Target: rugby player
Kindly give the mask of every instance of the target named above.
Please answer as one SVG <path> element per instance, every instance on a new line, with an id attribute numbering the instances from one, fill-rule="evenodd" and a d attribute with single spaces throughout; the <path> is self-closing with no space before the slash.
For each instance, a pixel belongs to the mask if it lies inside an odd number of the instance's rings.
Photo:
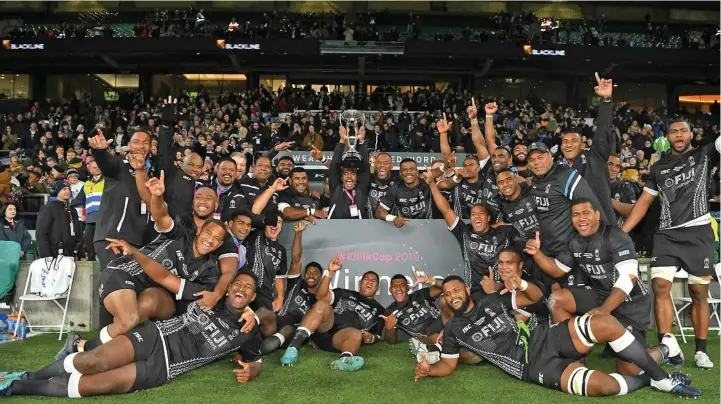
<path id="1" fill-rule="evenodd" d="M 691 146 L 692 132 L 688 122 L 679 119 L 670 123 L 667 137 L 671 145 L 670 153 L 663 156 L 651 169 L 643 191 L 623 225 L 623 231 L 628 232 L 636 226 L 646 214 L 657 195 L 661 197 L 661 222 L 658 230 L 654 235 L 651 268 L 652 285 L 654 294 L 654 312 L 660 340 L 671 332 L 674 315 L 673 304 L 670 293 L 675 273 L 682 268 L 688 273 L 688 284 L 691 301 L 691 317 L 694 329 L 696 350 L 695 361 L 698 368 L 709 369 L 714 366 L 706 351 L 709 322 L 708 287 L 712 278 L 714 249 L 714 235 L 710 223 L 710 214 L 708 209 L 709 189 L 709 175 L 711 168 L 718 164 L 721 147 L 721 138 L 716 138 L 715 145 L 710 143 L 697 148 Z"/>
<path id="2" fill-rule="evenodd" d="M 282 215 L 284 220 L 295 221 L 310 217 L 319 219 L 323 219 L 327 218 L 327 212 L 322 209 L 319 198 L 313 197 L 308 187 L 308 174 L 303 167 L 294 167 L 286 178 L 289 178 L 289 188 L 278 194 L 278 210 Z M 265 192 L 257 199 L 271 197 L 275 193 L 267 194 Z"/>
<path id="3" fill-rule="evenodd" d="M 515 378 L 572 394 L 587 396 L 623 395 L 649 385 L 656 390 L 686 397 L 697 397 L 703 395 L 700 390 L 691 386 L 688 376 L 678 373 L 668 374 L 650 357 L 641 343 L 614 318 L 609 315 L 587 315 L 576 317 L 553 326 L 539 321 L 534 314 L 525 321 L 519 321 L 512 312 L 538 302 L 542 297 L 542 291 L 536 286 L 515 276 L 504 280 L 505 289 L 496 293 L 489 294 L 474 302 L 470 297 L 470 289 L 459 276 L 450 276 L 443 280 L 443 297 L 456 313 L 444 329 L 441 358 L 438 363 L 431 365 L 425 360 L 416 366 L 415 379 L 450 376 L 456 368 L 461 347 L 467 349 L 485 359 Z M 633 376 L 606 373 L 587 369 L 579 361 L 596 342 L 608 342 L 612 349 L 624 360 L 634 363 L 644 370 L 645 374 Z"/>
<path id="4" fill-rule="evenodd" d="M 532 173 L 528 167 L 527 156 L 528 148 L 526 144 L 520 143 L 516 143 L 512 149 L 512 170 L 521 178 L 528 181 L 532 178 Z"/>
<path id="5" fill-rule="evenodd" d="M 608 159 L 608 171 L 611 184 L 612 206 L 614 210 L 615 216 L 619 227 L 622 227 L 625 222 L 626 217 L 628 217 L 636 201 L 636 194 L 630 183 L 620 180 L 619 175 L 622 167 L 620 157 L 613 153 Z"/>
<path id="6" fill-rule="evenodd" d="M 629 236 L 613 224 L 600 222 L 600 209 L 588 200 L 579 198 L 573 201 L 572 208 L 573 226 L 578 233 L 569 240 L 567 249 L 554 259 L 546 256 L 540 250 L 540 237 L 528 241 L 526 252 L 533 255 L 535 261 L 540 268 L 551 276 L 558 278 L 564 276 L 573 268 L 579 267 L 586 274 L 587 286 L 578 286 L 555 290 L 549 300 L 553 322 L 558 323 L 569 319 L 574 315 L 591 314 L 613 315 L 640 342 L 646 342 L 646 330 L 650 325 L 651 298 L 643 282 L 638 282 L 638 261 L 633 242 Z M 649 350 L 649 354 L 660 363 L 661 355 L 655 350 L 669 347 L 664 356 L 668 358 L 678 358 L 682 364 L 681 351 L 675 338 L 669 334 L 660 346 Z M 617 371 L 622 374 L 637 375 L 641 371 L 638 367 L 619 358 L 617 362 Z M 614 356 L 613 350 L 606 344 L 605 355 Z"/>
<path id="7" fill-rule="evenodd" d="M 330 289 L 332 277 L 343 267 L 339 257 L 334 257 L 330 262 L 316 293 L 317 301 L 304 317 L 291 342 L 281 359 L 281 365 L 293 366 L 297 361 L 300 348 L 309 338 L 322 350 L 341 353 L 339 358 L 330 363 L 331 369 L 343 371 L 356 371 L 364 366 L 364 358 L 356 355 L 362 344 L 371 344 L 381 339 L 384 322 L 380 316 L 386 310 L 374 299 L 379 287 L 379 277 L 374 271 L 365 272 L 358 284 L 360 292 L 340 288 Z"/>
<path id="8" fill-rule="evenodd" d="M 316 294 L 322 275 L 322 267 L 316 262 L 308 263 L 301 278 L 302 240 L 302 232 L 307 228 L 308 222 L 296 222 L 294 226 L 295 235 L 292 247 L 290 268 L 287 276 L 285 298 L 283 306 L 277 314 L 276 320 L 278 332 L 267 338 L 262 343 L 261 350 L 264 355 L 275 351 L 294 335 L 296 327 L 300 323 L 307 312 L 316 302 Z"/>
<path id="9" fill-rule="evenodd" d="M 401 181 L 393 176 L 393 162 L 390 154 L 383 152 L 371 157 L 371 176 L 366 207 L 367 212 L 365 217 L 372 218 L 376 218 L 376 214 L 377 208 L 389 189 L 397 185 Z"/>
<path id="10" fill-rule="evenodd" d="M 591 148 L 582 149 L 582 135 L 575 131 L 568 131 L 563 134 L 560 148 L 564 158 L 561 163 L 576 170 L 586 181 L 594 184 L 592 190 L 601 204 L 597 205 L 604 213 L 606 220 L 615 217 L 611 202 L 611 187 L 607 172 L 608 159 L 614 147 L 614 136 L 612 120 L 613 104 L 611 99 L 613 88 L 612 80 L 601 79 L 597 73 L 594 74 L 598 85 L 593 90 L 601 99 L 598 110 L 597 128 L 593 140 L 593 144 Z"/>
<path id="11" fill-rule="evenodd" d="M 251 273 L 239 273 L 228 288 L 226 300 L 214 310 L 205 312 L 195 303 L 188 306 L 186 313 L 168 320 L 152 322 L 146 321 L 94 351 L 74 353 L 36 372 L 0 374 L 0 397 L 28 395 L 77 398 L 98 395 L 121 394 L 160 386 L 181 375 L 237 351 L 242 355 L 243 360 L 237 363 L 242 367 L 233 371 L 239 383 L 246 383 L 256 378 L 262 370 L 262 357 L 260 351 L 261 338 L 257 326 L 249 333 L 242 333 L 242 316 L 247 317 L 245 310 L 255 297 L 256 279 Z M 166 277 L 165 287 L 171 290 L 182 290 L 182 278 L 172 275 Z M 159 264 L 155 268 L 170 274 Z"/>
<path id="12" fill-rule="evenodd" d="M 391 279 L 389 289 L 390 294 L 394 301 L 391 305 L 387 307 L 384 314 L 380 316 L 385 321 L 385 329 L 384 340 L 390 344 L 396 344 L 398 340 L 398 329 L 419 342 L 427 344 L 434 343 L 443 326 L 440 312 L 435 305 L 435 301 L 441 294 L 440 281 L 430 277 L 421 271 L 417 271 L 413 268 L 413 273 L 416 280 L 410 287 L 407 278 L 401 274 L 394 275 Z M 429 286 L 409 294 L 409 289 L 423 283 Z"/>
<path id="13" fill-rule="evenodd" d="M 406 158 L 401 161 L 400 166 L 400 171 L 401 181 L 396 185 L 390 188 L 381 200 L 376 211 L 376 218 L 392 223 L 398 228 L 402 228 L 409 219 L 432 219 L 432 199 L 430 194 L 430 190 L 427 184 L 420 180 L 416 161 L 410 158 Z"/>
<path id="14" fill-rule="evenodd" d="M 534 238 L 540 227 L 536 212 L 535 199 L 531 191 L 531 187 L 524 182 L 518 182 L 519 176 L 510 169 L 502 169 L 496 173 L 496 183 L 501 197 L 500 202 L 502 211 L 507 223 L 513 225 L 519 235 L 521 241 L 525 242 L 530 239 Z"/>

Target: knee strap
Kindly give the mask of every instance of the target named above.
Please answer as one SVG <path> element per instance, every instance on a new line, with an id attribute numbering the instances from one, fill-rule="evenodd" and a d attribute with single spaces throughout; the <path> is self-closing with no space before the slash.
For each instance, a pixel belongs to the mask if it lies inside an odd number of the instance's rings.
<path id="1" fill-rule="evenodd" d="M 581 316 L 574 319 L 574 327 L 579 338 L 584 345 L 591 347 L 598 341 L 593 334 L 591 328 L 590 322 L 592 315 L 585 314 Z"/>
<path id="2" fill-rule="evenodd" d="M 579 367 L 574 370 L 569 378 L 567 388 L 567 393 L 582 396 L 588 396 L 587 391 L 588 383 L 592 374 L 594 373 L 594 370 L 590 370 L 585 367 Z"/>

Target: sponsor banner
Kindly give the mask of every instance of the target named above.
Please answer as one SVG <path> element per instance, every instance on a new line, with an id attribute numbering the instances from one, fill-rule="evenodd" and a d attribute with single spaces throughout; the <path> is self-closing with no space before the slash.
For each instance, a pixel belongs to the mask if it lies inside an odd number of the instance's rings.
<path id="1" fill-rule="evenodd" d="M 530 45 L 524 45 L 523 48 L 525 54 L 535 56 L 566 56 L 566 50 L 546 49 L 535 49 Z"/>
<path id="2" fill-rule="evenodd" d="M 323 181 L 327 173 L 327 168 L 320 162 L 311 158 L 308 152 L 280 152 L 275 159 L 285 156 L 291 156 L 295 165 L 304 167 L 308 171 L 309 177 L 309 181 Z M 423 171 L 432 165 L 433 161 L 444 159 L 441 153 L 408 153 L 400 152 L 398 153 L 390 153 L 393 164 L 393 171 L 399 171 L 399 166 L 401 161 L 407 158 L 411 158 L 417 163 L 419 170 Z M 462 162 L 466 158 L 466 153 L 455 153 L 458 159 L 458 162 Z M 324 157 L 332 158 L 333 152 L 327 151 L 322 152 Z"/>
<path id="3" fill-rule="evenodd" d="M 332 256 L 340 255 L 343 267 L 335 276 L 331 283 L 331 287 L 358 290 L 358 283 L 365 271 L 374 271 L 379 274 L 380 280 L 379 291 L 375 298 L 386 307 L 393 302 L 389 292 L 390 278 L 396 274 L 404 274 L 412 285 L 414 281 L 411 266 L 437 278 L 453 275 L 463 276 L 463 260 L 460 248 L 455 238 L 448 230 L 444 220 L 411 220 L 401 229 L 395 228 L 392 223 L 388 223 L 378 220 L 352 220 L 319 220 L 316 225 L 309 225 L 303 234 L 302 268 L 310 262 L 318 262 L 325 271 Z M 291 256 L 294 231 L 290 222 L 287 222 L 279 236 L 279 241 L 287 250 L 289 264 Z M 419 285 L 415 290 L 420 289 L 423 285 Z"/>

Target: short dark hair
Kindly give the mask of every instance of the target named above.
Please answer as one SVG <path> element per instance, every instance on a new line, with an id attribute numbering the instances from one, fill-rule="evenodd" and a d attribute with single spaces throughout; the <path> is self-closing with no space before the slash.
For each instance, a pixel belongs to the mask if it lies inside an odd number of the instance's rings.
<path id="1" fill-rule="evenodd" d="M 690 125 L 687 120 L 683 116 L 679 115 L 673 115 L 669 120 L 669 126 L 674 123 L 686 123 L 690 128 Z"/>
<path id="2" fill-rule="evenodd" d="M 195 192 L 196 192 L 203 188 L 207 188 L 211 190 L 215 193 L 216 191 L 216 189 L 212 188 L 214 187 L 208 184 L 199 184 L 195 190 Z"/>
<path id="3" fill-rule="evenodd" d="M 417 162 L 413 159 L 411 158 L 405 158 L 400 162 L 399 166 L 403 165 L 405 163 L 411 162 L 415 165 L 417 166 Z"/>
<path id="4" fill-rule="evenodd" d="M 478 163 L 480 163 L 477 157 L 471 154 L 468 154 L 464 159 L 464 161 L 469 160 L 473 160 L 477 162 Z"/>
<path id="5" fill-rule="evenodd" d="M 237 163 L 231 158 L 227 156 L 226 156 L 217 161 L 216 167 L 220 167 L 221 164 L 225 162 L 229 162 L 233 164 L 233 165 L 237 167 Z"/>
<path id="6" fill-rule="evenodd" d="M 302 167 L 294 167 L 290 172 L 291 177 L 293 173 L 306 173 L 307 171 Z"/>
<path id="7" fill-rule="evenodd" d="M 260 160 L 263 159 L 267 159 L 270 165 L 272 166 L 272 159 L 268 156 L 260 156 L 255 159 L 254 165 L 257 165 Z"/>
<path id="8" fill-rule="evenodd" d="M 507 252 L 505 253 L 513 253 L 517 257 L 519 262 L 523 262 L 523 257 L 520 250 L 517 248 L 513 246 L 508 246 L 503 248 L 499 251 L 498 255 L 499 257 L 501 253 Z"/>
<path id="9" fill-rule="evenodd" d="M 407 279 L 404 275 L 400 274 L 396 274 L 391 278 L 391 282 L 395 280 L 404 280 L 407 284 Z"/>
<path id="10" fill-rule="evenodd" d="M 220 220 L 212 218 L 208 218 L 205 222 L 201 228 L 202 230 L 211 224 L 214 224 L 219 226 L 225 230 L 227 230 L 227 228 L 225 224 Z"/>
<path id="11" fill-rule="evenodd" d="M 497 178 L 499 174 L 507 172 L 509 172 L 514 175 L 515 175 L 515 172 L 509 168 L 503 168 L 497 172 L 496 173 L 496 178 Z"/>
<path id="12" fill-rule="evenodd" d="M 240 208 L 238 209 L 233 211 L 229 220 L 234 221 L 240 216 L 250 217 L 252 221 L 253 217 L 253 214 L 248 210 L 244 208 Z"/>
<path id="13" fill-rule="evenodd" d="M 252 278 L 254 282 L 256 290 L 257 290 L 258 281 L 258 277 L 252 272 L 248 269 L 244 269 L 240 271 L 239 271 L 234 279 L 234 280 L 239 276 L 244 275 L 248 276 Z"/>
<path id="14" fill-rule="evenodd" d="M 497 147 L 496 150 L 502 150 L 506 151 L 507 156 L 509 156 L 510 157 L 512 153 L 511 152 L 507 147 L 503 146 L 499 147 Z"/>
<path id="15" fill-rule="evenodd" d="M 442 284 L 443 287 L 446 283 L 452 282 L 450 281 L 458 281 L 466 285 L 464 279 L 459 276 L 455 275 L 450 275 L 443 279 Z"/>
<path id="16" fill-rule="evenodd" d="M 486 215 L 487 213 L 490 217 L 491 212 L 487 205 L 484 203 L 478 203 L 471 206 L 471 210 L 477 206 L 481 206 L 486 212 Z"/>
<path id="17" fill-rule="evenodd" d="M 599 211 L 599 208 L 595 205 L 597 205 L 594 201 L 589 198 L 583 197 L 580 197 L 573 199 L 571 205 L 572 207 L 575 206 L 586 203 L 590 204 L 593 210 L 595 211 Z"/>
<path id="18" fill-rule="evenodd" d="M 376 278 L 377 282 L 380 282 L 380 278 L 378 274 L 374 271 L 368 271 L 364 273 L 363 272 L 362 278 L 369 274 L 374 275 Z"/>
<path id="19" fill-rule="evenodd" d="M 310 268 L 313 267 L 318 268 L 321 273 L 323 270 L 322 266 L 317 262 L 313 261 L 314 262 L 309 262 L 305 267 L 304 271 L 306 271 Z"/>
<path id="20" fill-rule="evenodd" d="M 376 158 L 382 155 L 385 155 L 392 159 L 392 157 L 389 153 L 385 152 L 382 152 L 377 154 Z"/>

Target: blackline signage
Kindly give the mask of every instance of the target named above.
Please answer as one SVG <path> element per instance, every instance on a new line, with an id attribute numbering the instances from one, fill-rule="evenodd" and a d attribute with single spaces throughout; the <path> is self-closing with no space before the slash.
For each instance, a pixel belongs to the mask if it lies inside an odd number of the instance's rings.
<path id="1" fill-rule="evenodd" d="M 3 48 L 10 50 L 44 50 L 46 46 L 42 43 L 15 43 L 10 40 L 3 40 Z"/>
<path id="2" fill-rule="evenodd" d="M 226 40 L 222 39 L 218 39 L 216 42 L 217 48 L 228 50 L 260 50 L 260 44 L 248 44 L 240 43 L 234 44 L 226 43 Z"/>
<path id="3" fill-rule="evenodd" d="M 544 49 L 546 50 L 533 49 L 531 45 L 524 45 L 523 49 L 525 54 L 537 56 L 566 56 L 565 50 L 552 50 Z"/>

